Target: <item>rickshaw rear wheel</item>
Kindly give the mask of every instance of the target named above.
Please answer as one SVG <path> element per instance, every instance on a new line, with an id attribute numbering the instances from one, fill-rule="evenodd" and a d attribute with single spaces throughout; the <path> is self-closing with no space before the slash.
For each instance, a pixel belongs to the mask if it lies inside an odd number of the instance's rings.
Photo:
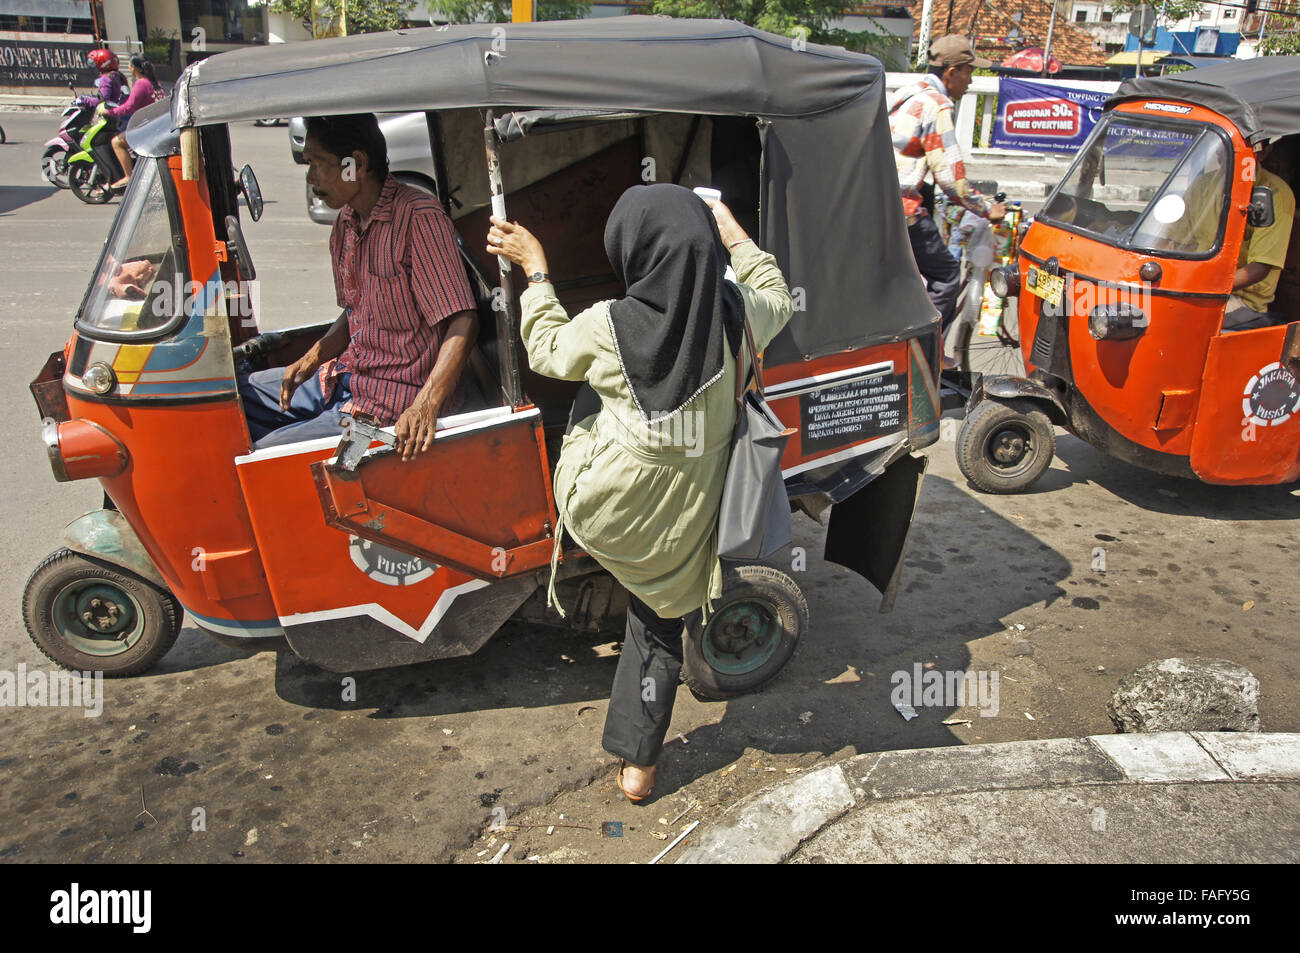
<path id="1" fill-rule="evenodd" d="M 183 619 L 173 595 L 119 566 L 99 561 L 67 549 L 59 549 L 45 558 L 28 579 L 23 598 L 23 619 L 31 639 L 46 657 L 64 668 L 80 671 L 102 671 L 107 678 L 135 675 L 152 667 L 175 643 Z"/>
<path id="2" fill-rule="evenodd" d="M 690 619 L 684 641 L 683 680 L 699 698 L 723 700 L 753 692 L 773 679 L 793 657 L 810 620 L 806 599 L 794 581 L 785 573 L 763 564 L 724 564 L 723 593 L 705 625 L 697 614 Z"/>
<path id="3" fill-rule="evenodd" d="M 1040 478 L 1050 465 L 1055 449 L 1055 430 L 1047 415 L 1030 402 L 985 400 L 977 405 L 964 420 L 957 436 L 956 455 L 960 471 L 976 489 L 986 493 L 1007 494 L 1023 491 Z"/>

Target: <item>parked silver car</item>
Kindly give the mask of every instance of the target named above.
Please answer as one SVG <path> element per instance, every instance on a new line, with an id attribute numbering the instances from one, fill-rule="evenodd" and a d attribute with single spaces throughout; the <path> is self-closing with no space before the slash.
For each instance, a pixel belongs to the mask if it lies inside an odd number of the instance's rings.
<path id="1" fill-rule="evenodd" d="M 429 144 L 429 133 L 425 115 L 421 112 L 379 115 L 380 128 L 386 139 L 390 172 L 401 181 L 431 193 L 435 191 L 436 174 Z M 310 187 L 305 185 L 305 191 L 308 213 L 312 221 L 323 224 L 331 224 L 339 214 L 314 195 Z M 304 117 L 294 117 L 288 124 L 291 154 L 296 163 L 306 165 L 303 155 L 306 131 Z"/>

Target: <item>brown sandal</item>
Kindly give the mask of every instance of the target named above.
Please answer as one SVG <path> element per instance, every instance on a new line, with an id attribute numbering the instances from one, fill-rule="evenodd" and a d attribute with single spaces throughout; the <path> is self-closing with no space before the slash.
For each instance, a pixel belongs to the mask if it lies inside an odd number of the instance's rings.
<path id="1" fill-rule="evenodd" d="M 620 759 L 620 766 L 616 778 L 616 784 L 625 797 L 630 801 L 634 803 L 639 803 L 645 800 L 653 791 L 653 786 L 643 794 L 638 796 L 630 793 L 627 789 L 623 787 L 622 781 L 623 771 L 627 763 L 625 759 Z"/>

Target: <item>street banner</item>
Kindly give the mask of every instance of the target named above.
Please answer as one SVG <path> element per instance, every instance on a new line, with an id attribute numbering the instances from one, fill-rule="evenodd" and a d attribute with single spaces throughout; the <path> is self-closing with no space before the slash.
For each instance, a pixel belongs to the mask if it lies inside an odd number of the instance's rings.
<path id="1" fill-rule="evenodd" d="M 1073 153 L 1081 146 L 1100 117 L 1109 93 L 1065 86 L 1002 78 L 999 82 L 997 114 L 990 142 L 992 147 L 1040 152 L 1047 151 Z"/>
<path id="2" fill-rule="evenodd" d="M 95 46 L 88 42 L 53 42 L 7 39 L 0 39 L 0 86 L 42 86 L 65 87 L 69 81 L 82 85 L 92 85 L 96 74 L 85 57 Z"/>

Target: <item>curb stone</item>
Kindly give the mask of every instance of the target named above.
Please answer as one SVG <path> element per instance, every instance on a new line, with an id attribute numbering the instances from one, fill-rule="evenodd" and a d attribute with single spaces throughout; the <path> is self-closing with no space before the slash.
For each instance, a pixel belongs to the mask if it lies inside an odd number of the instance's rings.
<path id="1" fill-rule="evenodd" d="M 1151 734 L 1114 735 L 881 752 L 860 755 L 760 791 L 737 802 L 685 849 L 676 863 L 779 863 L 791 857 L 801 844 L 848 813 L 852 808 L 874 802 L 980 791 L 1045 789 L 1059 786 L 1300 780 L 1300 733 L 1164 732 Z"/>

